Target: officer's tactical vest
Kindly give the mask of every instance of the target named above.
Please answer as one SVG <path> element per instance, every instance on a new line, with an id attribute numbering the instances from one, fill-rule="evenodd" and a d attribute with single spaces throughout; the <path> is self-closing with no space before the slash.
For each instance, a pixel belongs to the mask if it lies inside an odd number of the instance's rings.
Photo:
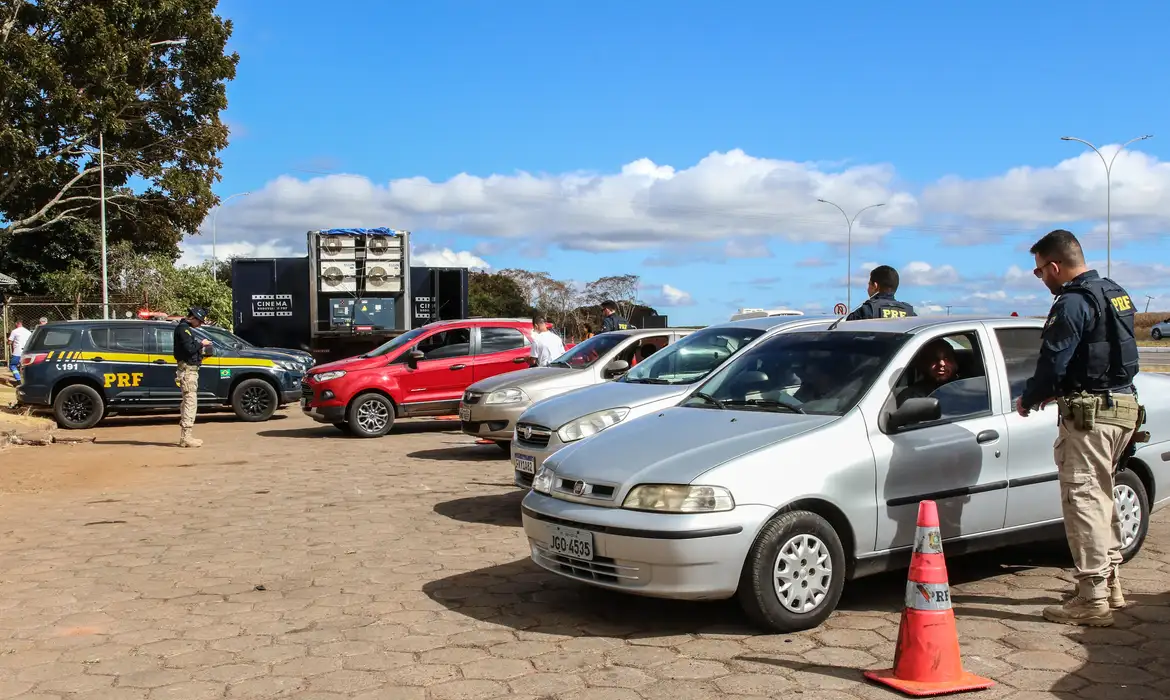
<path id="1" fill-rule="evenodd" d="M 1139 352 L 1134 333 L 1135 309 L 1131 298 L 1125 290 L 1108 278 L 1100 277 L 1079 280 L 1066 286 L 1063 293 L 1077 293 L 1086 298 L 1094 310 L 1095 322 L 1083 338 L 1070 363 L 1065 382 L 1069 390 L 1102 391 L 1130 386 L 1139 369 Z"/>
<path id="2" fill-rule="evenodd" d="M 912 305 L 897 300 L 890 295 L 877 294 L 863 302 L 863 306 L 868 306 L 871 314 L 870 318 L 878 319 L 917 316 Z"/>

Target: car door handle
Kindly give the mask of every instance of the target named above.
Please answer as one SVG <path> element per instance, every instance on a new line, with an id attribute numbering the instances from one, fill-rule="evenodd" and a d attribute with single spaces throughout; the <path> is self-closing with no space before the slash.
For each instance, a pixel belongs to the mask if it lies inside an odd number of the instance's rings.
<path id="1" fill-rule="evenodd" d="M 454 371 L 459 370 L 466 368 L 466 364 L 458 364 L 450 366 L 450 370 Z"/>
<path id="2" fill-rule="evenodd" d="M 994 430 L 983 430 L 976 437 L 977 443 L 983 444 L 995 441 L 999 439 L 999 433 Z"/>
<path id="3" fill-rule="evenodd" d="M 512 362 L 515 364 L 524 364 L 528 362 L 528 358 L 526 357 L 516 357 L 518 358 L 514 358 Z"/>
<path id="4" fill-rule="evenodd" d="M 101 362 L 104 361 L 104 358 L 100 356 L 96 356 L 92 358 L 91 357 L 91 361 L 97 362 Z"/>
<path id="5" fill-rule="evenodd" d="M 158 359 L 153 361 L 154 364 L 160 365 L 164 365 L 166 364 L 166 360 L 162 359 Z"/>

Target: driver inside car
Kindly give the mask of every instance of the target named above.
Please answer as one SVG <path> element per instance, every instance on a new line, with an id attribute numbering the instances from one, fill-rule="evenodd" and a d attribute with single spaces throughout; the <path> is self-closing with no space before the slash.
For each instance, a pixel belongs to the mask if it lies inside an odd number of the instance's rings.
<path id="1" fill-rule="evenodd" d="M 899 406 L 909 398 L 927 398 L 940 387 L 959 378 L 957 360 L 952 346 L 945 339 L 936 339 L 923 348 L 913 361 L 920 380 L 900 391 L 896 400 Z"/>

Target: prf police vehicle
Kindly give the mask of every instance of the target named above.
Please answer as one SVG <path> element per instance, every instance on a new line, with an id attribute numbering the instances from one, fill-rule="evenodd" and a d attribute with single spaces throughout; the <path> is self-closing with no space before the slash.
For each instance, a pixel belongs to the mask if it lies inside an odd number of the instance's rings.
<path id="1" fill-rule="evenodd" d="M 49 323 L 35 328 L 21 358 L 22 379 L 17 389 L 18 403 L 51 409 L 59 427 L 71 429 L 88 429 L 110 414 L 179 409 L 181 399 L 173 353 L 174 322 L 126 320 L 88 320 Z M 230 406 L 241 420 L 252 422 L 268 420 L 280 406 L 299 400 L 304 366 L 294 360 L 273 358 L 270 354 L 229 347 L 212 338 L 212 356 L 204 357 L 200 373 L 198 399 L 200 407 Z"/>

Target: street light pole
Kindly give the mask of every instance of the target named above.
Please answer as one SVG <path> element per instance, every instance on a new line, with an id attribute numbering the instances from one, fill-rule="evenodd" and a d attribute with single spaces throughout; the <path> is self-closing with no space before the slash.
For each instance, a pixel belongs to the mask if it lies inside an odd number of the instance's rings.
<path id="1" fill-rule="evenodd" d="M 221 204 L 216 206 L 212 220 L 212 250 L 213 264 L 212 268 L 213 274 L 213 279 L 217 281 L 218 265 L 218 260 L 216 252 L 217 224 L 217 218 L 220 208 L 232 199 L 236 197 L 246 196 L 251 193 L 246 191 L 231 195 L 224 200 Z"/>
<path id="2" fill-rule="evenodd" d="M 108 285 L 107 229 L 106 212 L 106 189 L 104 183 L 104 133 L 99 131 L 99 167 L 100 207 L 101 255 L 102 294 L 103 316 L 104 321 L 109 319 Z"/>
<path id="3" fill-rule="evenodd" d="M 841 207 L 830 201 L 823 199 L 818 199 L 817 202 L 828 204 L 838 209 L 846 219 L 848 228 L 847 233 L 847 274 L 846 278 L 847 290 L 847 301 L 846 305 L 849 309 L 853 308 L 851 302 L 851 232 L 853 224 L 859 215 L 867 209 L 884 206 L 885 203 L 874 204 L 864 207 L 857 212 L 852 219 L 846 213 Z"/>
<path id="4" fill-rule="evenodd" d="M 1098 148 L 1086 140 L 1074 137 L 1065 136 L 1059 137 L 1065 141 L 1076 141 L 1088 146 L 1099 156 L 1106 170 L 1107 182 L 1107 277 L 1111 277 L 1111 168 L 1117 156 L 1130 144 L 1134 142 L 1151 138 L 1154 135 L 1143 135 L 1132 139 L 1123 144 L 1108 162 Z"/>

